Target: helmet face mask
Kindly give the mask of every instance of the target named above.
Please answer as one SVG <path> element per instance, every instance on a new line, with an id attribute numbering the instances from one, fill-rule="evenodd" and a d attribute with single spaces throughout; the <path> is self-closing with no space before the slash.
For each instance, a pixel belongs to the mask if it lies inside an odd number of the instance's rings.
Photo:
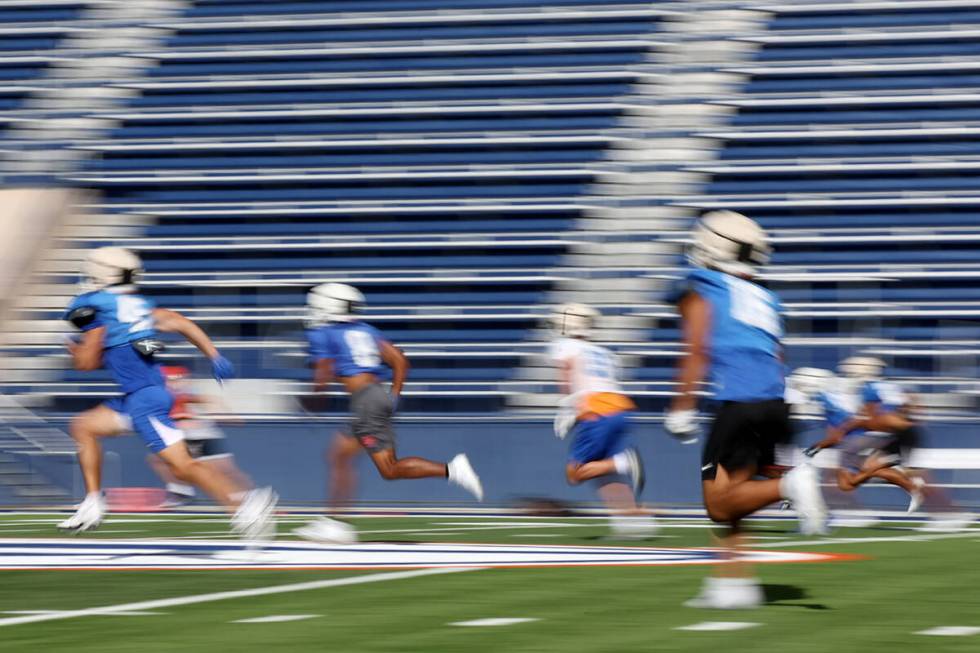
<path id="1" fill-rule="evenodd" d="M 838 372 L 843 376 L 848 379 L 859 382 L 865 382 L 880 379 L 886 366 L 883 360 L 872 357 L 854 356 L 843 360 L 839 363 Z"/>
<path id="2" fill-rule="evenodd" d="M 766 233 L 756 222 L 745 216 L 732 211 L 723 210 L 710 212 L 703 215 L 692 230 L 693 242 L 687 254 L 689 262 L 695 266 L 712 269 L 738 276 L 753 276 L 757 268 L 768 263 L 771 253 Z"/>
<path id="3" fill-rule="evenodd" d="M 129 250 L 119 247 L 102 247 L 91 251 L 86 258 L 82 266 L 79 285 L 84 292 L 88 292 L 111 288 L 126 292 L 134 291 L 142 276 L 142 263 L 139 257 Z"/>
<path id="4" fill-rule="evenodd" d="M 550 317 L 551 327 L 558 336 L 577 338 L 589 338 L 600 314 L 596 309 L 581 303 L 566 303 L 556 308 Z"/>
<path id="5" fill-rule="evenodd" d="M 363 311 L 365 299 L 362 293 L 351 285 L 337 283 L 325 283 L 315 287 L 307 294 L 308 320 L 311 325 L 351 322 L 358 320 L 360 315 Z"/>

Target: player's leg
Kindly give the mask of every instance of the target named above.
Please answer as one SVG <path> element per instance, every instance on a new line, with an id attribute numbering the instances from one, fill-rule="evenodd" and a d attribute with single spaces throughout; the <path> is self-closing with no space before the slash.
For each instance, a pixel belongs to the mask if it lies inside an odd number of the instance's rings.
<path id="1" fill-rule="evenodd" d="M 197 487 L 214 499 L 228 510 L 232 511 L 238 507 L 238 503 L 233 496 L 237 489 L 230 479 L 213 468 L 206 463 L 193 458 L 187 448 L 186 444 L 182 439 L 168 445 L 155 454 L 164 462 L 174 477 L 181 481 Z"/>
<path id="2" fill-rule="evenodd" d="M 181 430 L 177 429 L 169 414 L 173 398 L 163 387 L 153 386 L 139 391 L 127 397 L 126 407 L 136 431 L 151 452 L 158 455 L 177 479 L 195 486 L 213 498 L 234 515 L 232 521 L 235 530 L 250 539 L 264 538 L 270 535 L 274 527 L 271 519 L 277 500 L 275 492 L 268 488 L 251 490 L 242 495 L 231 480 L 204 462 L 196 460 L 189 453 Z"/>
<path id="3" fill-rule="evenodd" d="M 730 470 L 718 464 L 714 478 L 702 481 L 704 500 L 708 515 L 714 522 L 727 523 L 736 522 L 753 513 L 783 498 L 779 479 L 752 480 L 755 473 L 754 466 Z"/>
<path id="4" fill-rule="evenodd" d="M 352 500 L 357 480 L 354 460 L 361 450 L 359 443 L 353 436 L 339 430 L 335 435 L 327 452 L 327 462 L 329 470 L 328 503 L 335 508 L 348 505 Z"/>
<path id="5" fill-rule="evenodd" d="M 393 448 L 382 448 L 369 453 L 371 459 L 384 480 L 393 480 L 437 477 L 448 478 L 448 467 L 446 463 L 436 462 L 419 457 L 397 458 Z"/>
<path id="6" fill-rule="evenodd" d="M 69 429 L 77 447 L 78 459 L 87 494 L 72 516 L 58 524 L 58 528 L 74 532 L 81 532 L 97 528 L 101 523 L 106 512 L 106 505 L 101 489 L 102 448 L 99 438 L 120 435 L 129 430 L 128 418 L 121 413 L 122 407 L 121 402 L 108 402 L 78 414 L 71 422 Z"/>
<path id="7" fill-rule="evenodd" d="M 127 430 L 126 418 L 118 411 L 106 404 L 102 404 L 79 414 L 71 422 L 69 429 L 71 436 L 76 442 L 78 459 L 87 493 L 99 492 L 101 488 L 102 450 L 99 438 L 120 435 Z"/>
<path id="8" fill-rule="evenodd" d="M 337 431 L 326 452 L 325 457 L 328 468 L 328 504 L 331 508 L 336 509 L 347 506 L 352 499 L 356 481 L 354 466 L 354 460 L 361 451 L 361 447 L 356 438 L 343 431 Z M 331 545 L 342 544 L 355 544 L 358 540 L 357 533 L 351 525 L 343 521 L 325 516 L 321 516 L 293 530 L 295 534 L 307 540 Z"/>
<path id="9" fill-rule="evenodd" d="M 391 480 L 442 477 L 472 493 L 480 501 L 483 497 L 482 485 L 465 454 L 458 454 L 448 463 L 437 462 L 419 457 L 398 458 L 395 453 L 395 437 L 392 400 L 388 392 L 378 386 L 369 386 L 351 397 L 351 407 L 353 414 L 352 433 L 365 449 L 382 477 L 387 480 Z"/>
<path id="10" fill-rule="evenodd" d="M 643 481 L 642 463 L 628 439 L 628 413 L 620 413 L 612 415 L 581 420 L 575 424 L 566 471 L 567 481 L 573 485 L 602 477 L 618 475 L 629 477 L 632 483 L 634 495 L 642 489 Z"/>

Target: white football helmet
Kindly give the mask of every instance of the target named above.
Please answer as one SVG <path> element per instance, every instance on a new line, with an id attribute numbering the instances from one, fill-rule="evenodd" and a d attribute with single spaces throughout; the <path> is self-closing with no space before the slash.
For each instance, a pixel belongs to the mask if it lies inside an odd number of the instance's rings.
<path id="1" fill-rule="evenodd" d="M 596 309 L 581 303 L 566 303 L 556 308 L 550 317 L 551 325 L 557 335 L 568 337 L 589 338 L 600 314 Z"/>
<path id="2" fill-rule="evenodd" d="M 818 394 L 830 390 L 837 378 L 832 371 L 820 368 L 802 367 L 793 371 L 787 379 L 788 386 L 806 396 L 808 400 L 812 399 Z"/>
<path id="3" fill-rule="evenodd" d="M 86 292 L 98 290 L 109 287 L 116 287 L 123 290 L 132 290 L 138 284 L 142 273 L 142 263 L 139 257 L 130 250 L 119 247 L 100 247 L 90 252 L 82 266 L 80 284 L 81 288 Z"/>
<path id="4" fill-rule="evenodd" d="M 741 214 L 726 210 L 706 212 L 697 222 L 692 232 L 693 242 L 688 253 L 688 259 L 690 263 L 699 267 L 716 269 L 734 275 L 754 275 L 757 267 L 768 263 L 771 253 L 766 232 L 753 220 Z"/>
<path id="5" fill-rule="evenodd" d="M 880 379 L 886 366 L 883 360 L 873 357 L 854 356 L 845 359 L 838 364 L 838 372 L 846 378 L 862 382 Z"/>
<path id="6" fill-rule="evenodd" d="M 324 283 L 313 288 L 307 295 L 307 302 L 310 321 L 315 324 L 323 324 L 341 322 L 351 322 L 357 320 L 363 309 L 365 298 L 361 292 L 352 286 L 339 283 Z"/>

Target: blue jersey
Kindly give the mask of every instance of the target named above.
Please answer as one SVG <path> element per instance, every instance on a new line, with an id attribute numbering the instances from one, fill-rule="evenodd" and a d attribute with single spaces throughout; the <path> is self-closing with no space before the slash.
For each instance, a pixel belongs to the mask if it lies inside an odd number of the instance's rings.
<path id="1" fill-rule="evenodd" d="M 693 292 L 704 298 L 710 305 L 710 324 L 706 346 L 710 360 L 709 376 L 715 387 L 715 398 L 724 401 L 753 402 L 783 398 L 785 389 L 785 368 L 782 362 L 780 341 L 783 335 L 782 306 L 773 293 L 754 282 L 714 270 L 698 269 L 692 271 L 672 295 L 673 301 L 678 303 L 686 293 Z"/>
<path id="2" fill-rule="evenodd" d="M 74 298 L 64 313 L 63 317 L 85 332 L 101 327 L 105 327 L 103 362 L 123 391 L 128 394 L 149 386 L 163 386 L 164 382 L 152 354 L 141 354 L 132 344 L 156 336 L 152 314 L 154 306 L 151 300 L 139 295 L 119 292 L 104 289 L 82 294 Z"/>
<path id="3" fill-rule="evenodd" d="M 896 384 L 882 381 L 867 381 L 861 389 L 862 402 L 867 403 L 874 403 L 879 405 L 879 409 L 885 413 L 893 413 L 902 409 L 908 401 L 908 398 L 904 391 Z"/>
<path id="4" fill-rule="evenodd" d="M 308 330 L 307 335 L 311 362 L 326 359 L 332 360 L 335 374 L 339 377 L 348 377 L 363 373 L 369 373 L 381 376 L 387 375 L 388 368 L 381 358 L 380 345 L 385 339 L 377 328 L 362 322 L 328 324 Z"/>
<path id="5" fill-rule="evenodd" d="M 854 398 L 835 393 L 821 392 L 817 397 L 818 401 L 823 408 L 825 420 L 832 427 L 839 428 L 853 418 L 858 410 Z M 865 429 L 854 429 L 844 434 L 847 435 L 860 435 L 865 433 Z"/>

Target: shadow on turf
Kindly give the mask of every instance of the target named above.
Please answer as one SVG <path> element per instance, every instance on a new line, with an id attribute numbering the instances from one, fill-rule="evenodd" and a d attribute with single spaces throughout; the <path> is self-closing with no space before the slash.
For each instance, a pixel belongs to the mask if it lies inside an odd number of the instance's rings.
<path id="1" fill-rule="evenodd" d="M 815 610 L 826 610 L 830 609 L 825 604 L 809 603 L 785 603 L 785 601 L 797 601 L 808 598 L 807 592 L 798 586 L 777 584 L 764 584 L 763 588 L 766 599 L 766 606 L 798 607 Z"/>

